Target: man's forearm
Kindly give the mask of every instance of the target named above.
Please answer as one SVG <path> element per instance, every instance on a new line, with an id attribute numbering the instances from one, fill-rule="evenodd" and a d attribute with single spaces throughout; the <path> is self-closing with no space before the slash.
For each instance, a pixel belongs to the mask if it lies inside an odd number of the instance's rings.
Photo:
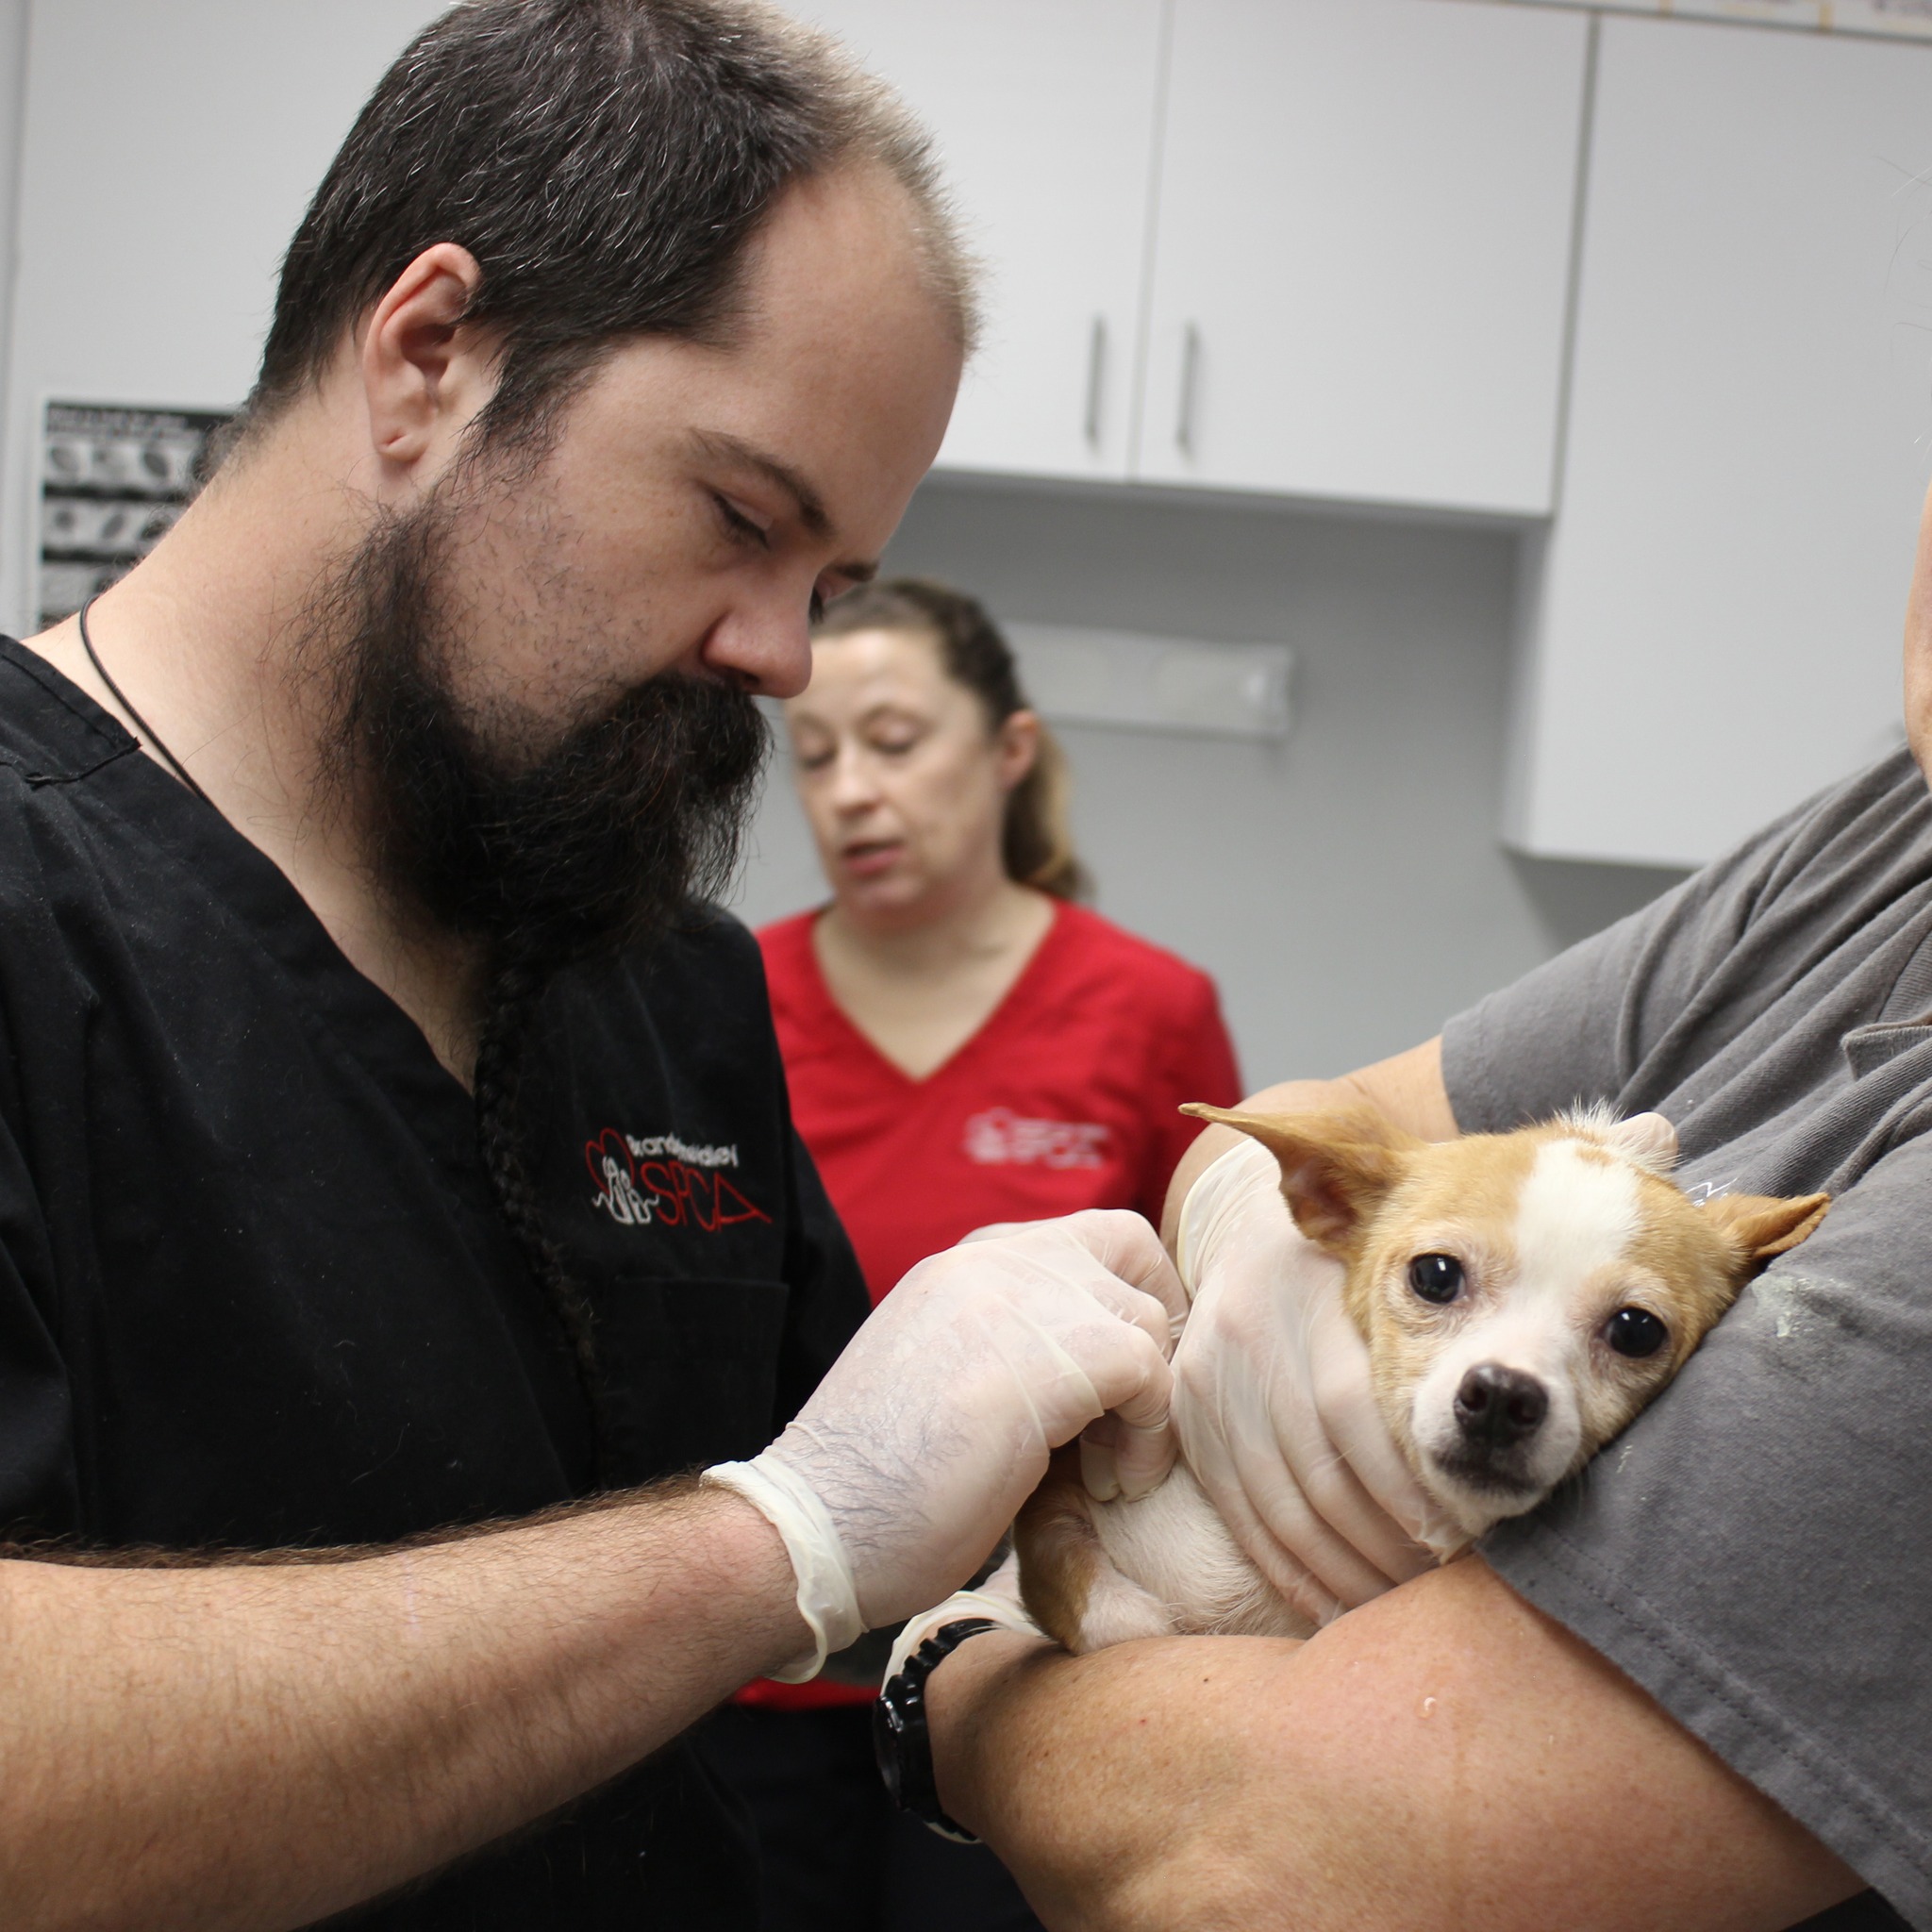
<path id="1" fill-rule="evenodd" d="M 353 1561 L 130 1570 L 0 1562 L 0 1892 L 8 1927 L 192 1928 L 197 1932 L 298 1926 L 383 1892 L 538 1818 L 637 1762 L 741 1683 L 804 1647 L 791 1569 L 775 1531 L 736 1494 L 682 1487 L 613 1507 Z"/>
<path id="2" fill-rule="evenodd" d="M 1300 1932 L 1401 1926 L 1405 1932 L 1774 1932 L 1857 1890 L 1854 1875 L 1594 1653 L 1516 1597 L 1478 1559 L 1427 1574 L 1350 1614 L 1306 1644 L 1221 1637 L 1125 1644 L 1082 1659 L 1007 1634 L 973 1638 L 935 1674 L 928 1688 L 941 1803 L 1003 1856 L 1053 1932 L 1239 1932 L 1291 1924 Z"/>

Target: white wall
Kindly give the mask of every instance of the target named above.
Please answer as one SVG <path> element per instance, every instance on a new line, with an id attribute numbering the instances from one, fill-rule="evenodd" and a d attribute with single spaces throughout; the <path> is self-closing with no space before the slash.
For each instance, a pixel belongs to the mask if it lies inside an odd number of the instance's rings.
<path id="1" fill-rule="evenodd" d="M 1253 1077 L 1335 1071 L 1424 1038 L 1446 1014 L 1655 890 L 1666 875 L 1510 859 L 1495 843 L 1515 540 L 1504 534 L 1317 516 L 1224 501 L 1168 505 L 1131 491 L 1081 498 L 953 480 L 931 483 L 913 507 L 891 561 L 956 577 L 1009 617 L 1293 644 L 1300 658 L 1297 726 L 1287 746 L 1072 730 L 1081 840 L 1100 880 L 1102 908 L 1208 965 L 1220 978 Z M 393 54 L 439 5 L 425 0 L 0 0 L 0 259 L 5 259 L 11 29 L 31 18 L 4 491 L 0 490 L 0 621 L 26 613 L 36 416 L 46 395 L 130 404 L 232 405 L 250 386 L 281 251 L 357 108 Z M 811 902 L 819 883 L 781 774 L 762 817 L 742 908 L 758 919 Z"/>
<path id="2" fill-rule="evenodd" d="M 21 169 L 23 158 L 30 0 L 0 0 L 0 372 L 6 369 L 10 349 L 11 292 L 15 276 Z M 0 451 L 5 449 L 4 376 L 0 376 Z M 0 616 L 6 616 L 4 586 L 0 586 Z"/>
<path id="3" fill-rule="evenodd" d="M 441 7 L 436 0 L 32 0 L 4 487 L 0 487 L 0 618 L 15 626 L 32 608 L 27 564 L 33 534 L 33 454 L 40 407 L 45 399 L 231 408 L 250 388 L 282 252 L 356 111 L 395 53 Z"/>
<path id="4" fill-rule="evenodd" d="M 1677 874 L 1512 858 L 1496 843 L 1516 543 L 1512 536 L 1222 503 L 1195 504 L 935 478 L 921 491 L 887 558 L 889 569 L 941 575 L 976 592 L 1006 619 L 1115 625 L 1206 639 L 1287 641 L 1297 652 L 1294 729 L 1286 744 L 1081 728 L 1062 732 L 1075 768 L 1077 840 L 1099 882 L 1100 909 L 1198 961 L 1217 976 L 1250 1080 L 1336 1073 L 1428 1038 L 1457 1008 L 1656 893 Z M 824 891 L 780 758 L 758 824 L 739 909 L 755 923 L 817 902 Z"/>

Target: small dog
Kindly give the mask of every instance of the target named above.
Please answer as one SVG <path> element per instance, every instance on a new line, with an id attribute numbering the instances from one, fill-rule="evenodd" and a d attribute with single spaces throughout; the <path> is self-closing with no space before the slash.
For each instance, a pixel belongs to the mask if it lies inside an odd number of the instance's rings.
<path id="1" fill-rule="evenodd" d="M 1369 1347 L 1375 1397 L 1392 1438 L 1448 1526 L 1435 1551 L 1446 1562 L 1499 1521 L 1530 1510 L 1623 1429 L 1674 1376 L 1746 1283 L 1771 1257 L 1802 1242 L 1824 1218 L 1829 1197 L 1717 1196 L 1697 1207 L 1666 1177 L 1674 1157 L 1674 1130 L 1654 1113 L 1618 1123 L 1607 1109 L 1584 1110 L 1521 1131 L 1425 1143 L 1367 1108 L 1272 1118 L 1192 1105 L 1184 1111 L 1242 1129 L 1277 1156 L 1284 1195 L 1300 1231 L 1344 1265 L 1344 1304 Z M 1041 1627 L 1076 1654 L 1136 1638 L 1182 1633 L 1307 1636 L 1314 1625 L 1251 1565 L 1183 1463 L 1147 1498 L 1096 1503 L 1079 1483 L 1076 1452 L 1063 1451 L 1015 1524 L 1024 1600 Z"/>

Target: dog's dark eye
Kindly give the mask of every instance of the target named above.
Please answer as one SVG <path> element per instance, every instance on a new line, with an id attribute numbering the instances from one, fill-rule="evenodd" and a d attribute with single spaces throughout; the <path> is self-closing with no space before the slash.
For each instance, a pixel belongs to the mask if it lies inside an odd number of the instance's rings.
<path id="1" fill-rule="evenodd" d="M 1614 1351 L 1628 1357 L 1641 1358 L 1654 1356 L 1668 1341 L 1668 1331 L 1663 1322 L 1647 1310 L 1634 1307 L 1625 1307 L 1617 1310 L 1610 1318 L 1604 1332 L 1605 1339 Z"/>
<path id="2" fill-rule="evenodd" d="M 1416 1295 L 1431 1304 L 1443 1305 L 1454 1301 L 1461 1291 L 1465 1280 L 1463 1267 L 1454 1257 L 1443 1254 L 1426 1254 L 1413 1257 L 1408 1268 L 1408 1282 Z"/>

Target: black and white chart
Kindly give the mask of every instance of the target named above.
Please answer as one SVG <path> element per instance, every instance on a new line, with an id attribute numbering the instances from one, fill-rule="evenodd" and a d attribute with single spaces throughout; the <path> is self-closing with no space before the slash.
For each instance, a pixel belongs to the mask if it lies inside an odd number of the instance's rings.
<path id="1" fill-rule="evenodd" d="M 201 459 L 211 436 L 231 419 L 225 413 L 50 401 L 45 408 L 42 443 L 38 585 L 39 625 L 43 628 L 65 618 L 142 558 L 173 525 L 198 488 Z"/>

